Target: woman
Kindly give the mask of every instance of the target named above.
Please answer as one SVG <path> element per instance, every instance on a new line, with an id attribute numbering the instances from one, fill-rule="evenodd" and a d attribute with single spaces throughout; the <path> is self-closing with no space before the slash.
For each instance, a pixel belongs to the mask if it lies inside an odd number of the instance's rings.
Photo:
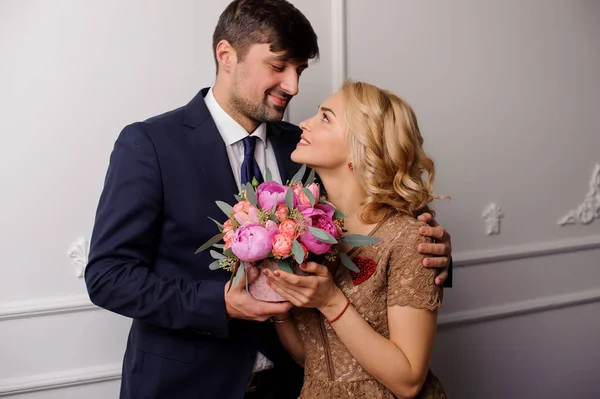
<path id="1" fill-rule="evenodd" d="M 297 306 L 294 314 L 278 315 L 274 320 L 282 343 L 296 361 L 305 368 L 305 381 L 300 398 L 415 398 L 432 399 L 447 398 L 440 381 L 428 370 L 436 328 L 436 311 L 442 303 L 442 288 L 435 284 L 436 271 L 422 267 L 423 256 L 416 251 L 418 242 L 427 242 L 417 231 L 424 224 L 415 219 L 420 213 L 429 212 L 428 204 L 435 198 L 432 192 L 434 165 L 424 152 L 415 114 L 408 104 L 392 93 L 364 83 L 345 82 L 341 90 L 321 105 L 318 114 L 300 124 L 303 131 L 302 138 L 292 156 L 294 162 L 306 164 L 317 172 L 331 202 L 346 215 L 344 228 L 350 234 L 371 235 L 380 239 L 378 243 L 367 247 L 342 248 L 361 269 L 361 273 L 354 273 L 335 262 L 329 262 L 328 267 L 311 262 L 301 265 L 307 276 L 298 276 L 279 271 L 264 270 L 273 289 Z"/>

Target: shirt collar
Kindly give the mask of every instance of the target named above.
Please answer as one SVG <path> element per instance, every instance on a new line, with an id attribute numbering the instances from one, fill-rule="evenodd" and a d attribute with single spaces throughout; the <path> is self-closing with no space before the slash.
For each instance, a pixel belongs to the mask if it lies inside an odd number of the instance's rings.
<path id="1" fill-rule="evenodd" d="M 205 97 L 205 103 L 226 146 L 229 146 L 243 139 L 248 136 L 247 131 L 227 113 L 223 109 L 218 103 L 215 98 L 211 87 Z M 250 136 L 256 136 L 266 144 L 266 123 L 261 123 Z"/>

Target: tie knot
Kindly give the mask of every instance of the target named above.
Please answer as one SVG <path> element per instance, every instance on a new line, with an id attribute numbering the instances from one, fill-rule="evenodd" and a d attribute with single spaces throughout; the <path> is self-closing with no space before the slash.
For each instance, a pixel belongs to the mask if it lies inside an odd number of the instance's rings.
<path id="1" fill-rule="evenodd" d="M 242 140 L 244 145 L 244 153 L 245 157 L 253 157 L 256 144 L 257 137 L 255 136 L 247 136 Z"/>

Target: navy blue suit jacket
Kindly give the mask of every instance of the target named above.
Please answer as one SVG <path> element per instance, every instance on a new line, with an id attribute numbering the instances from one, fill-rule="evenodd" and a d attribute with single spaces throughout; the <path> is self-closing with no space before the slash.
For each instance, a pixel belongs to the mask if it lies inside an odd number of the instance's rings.
<path id="1" fill-rule="evenodd" d="M 216 199 L 235 204 L 234 195 L 238 190 L 231 170 L 224 143 L 204 102 L 207 89 L 203 89 L 190 103 L 183 107 L 148 120 L 127 126 L 116 140 L 97 211 L 85 279 L 90 298 L 98 306 L 133 319 L 123 365 L 121 398 L 218 399 L 242 399 L 258 350 L 275 362 L 275 371 L 281 373 L 280 384 L 273 394 L 276 399 L 297 398 L 302 381 L 302 371 L 291 360 L 280 345 L 272 324 L 227 319 L 223 288 L 231 275 L 223 270 L 211 271 L 208 267 L 212 260 L 207 252 L 194 255 L 196 249 L 219 231 L 210 219 L 223 220 L 225 216 L 215 204 Z M 300 168 L 289 159 L 299 139 L 300 129 L 293 125 L 282 122 L 268 124 L 268 137 L 275 151 L 280 172 L 285 183 Z"/>

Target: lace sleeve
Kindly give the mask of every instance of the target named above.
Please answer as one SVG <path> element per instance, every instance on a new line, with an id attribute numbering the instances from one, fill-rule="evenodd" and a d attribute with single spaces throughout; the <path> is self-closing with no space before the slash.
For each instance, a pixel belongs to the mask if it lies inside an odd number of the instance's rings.
<path id="1" fill-rule="evenodd" d="M 430 238 L 422 236 L 418 232 L 419 226 L 408 226 L 397 238 L 392 247 L 389 259 L 387 277 L 388 281 L 387 306 L 408 306 L 421 309 L 435 310 L 442 306 L 443 288 L 435 285 L 435 277 L 439 274 L 439 270 L 424 267 L 422 263 L 425 256 L 418 252 L 417 247 L 419 243 L 433 242 Z"/>

